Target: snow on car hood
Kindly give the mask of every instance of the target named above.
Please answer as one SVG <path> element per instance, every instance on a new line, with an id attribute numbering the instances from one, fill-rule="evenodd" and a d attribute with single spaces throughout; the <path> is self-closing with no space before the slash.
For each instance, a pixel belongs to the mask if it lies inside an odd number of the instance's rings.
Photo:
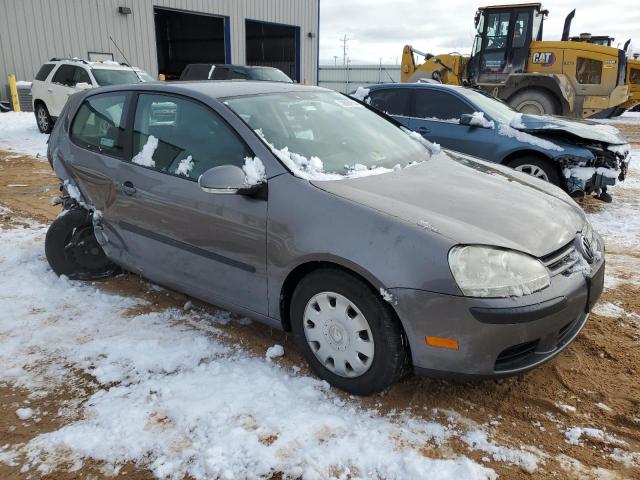
<path id="1" fill-rule="evenodd" d="M 581 209 L 561 190 L 547 183 L 499 165 L 448 152 L 435 155 L 429 161 L 397 171 L 382 175 L 336 181 L 311 181 L 316 187 L 408 222 L 420 228 L 441 234 L 460 244 L 488 244 L 518 250 L 539 257 L 550 253 L 569 243 L 584 226 L 585 216 Z"/>
<path id="2" fill-rule="evenodd" d="M 535 115 L 523 114 L 516 117 L 511 121 L 510 126 L 518 130 L 529 132 L 549 132 L 558 131 L 572 135 L 581 139 L 596 141 L 615 145 L 628 143 L 628 141 L 617 128 L 609 125 L 598 124 L 594 121 L 570 119 L 548 115 Z"/>

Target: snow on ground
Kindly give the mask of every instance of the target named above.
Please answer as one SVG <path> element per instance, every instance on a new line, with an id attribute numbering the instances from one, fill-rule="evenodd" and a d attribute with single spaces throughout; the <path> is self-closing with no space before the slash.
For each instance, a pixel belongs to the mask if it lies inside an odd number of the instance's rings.
<path id="1" fill-rule="evenodd" d="M 613 198 L 613 203 L 604 205 L 597 212 L 586 213 L 593 226 L 599 233 L 607 238 L 607 244 L 611 241 L 621 245 L 640 247 L 640 217 L 637 213 L 640 209 L 640 151 L 632 150 L 628 178 L 623 182 L 619 182 L 609 190 Z M 625 195 L 625 191 L 629 192 L 629 195 Z"/>
<path id="2" fill-rule="evenodd" d="M 29 471 L 42 474 L 64 464 L 79 466 L 84 459 L 95 459 L 113 467 L 129 461 L 149 467 L 157 477 L 230 478 L 253 478 L 281 472 L 287 477 L 324 478 L 343 475 L 352 478 L 424 478 L 449 479 L 495 478 L 494 472 L 465 457 L 430 459 L 419 452 L 425 444 L 436 448 L 453 438 L 460 438 L 472 449 L 486 451 L 498 461 L 512 462 L 528 470 L 535 469 L 537 458 L 531 453 L 494 444 L 481 428 L 422 421 L 403 413 L 388 417 L 359 407 L 355 401 L 341 399 L 326 383 L 278 365 L 278 359 L 255 358 L 239 347 L 229 347 L 215 325 L 218 318 L 195 310 L 172 309 L 137 315 L 134 310 L 146 301 L 103 292 L 93 284 L 55 277 L 43 255 L 44 226 L 34 226 L 0 231 L 0 261 L 4 275 L 0 276 L 0 365 L 0 381 L 35 391 L 53 391 L 73 381 L 73 372 L 89 374 L 95 379 L 97 390 L 80 408 L 80 413 L 59 430 L 41 434 L 24 446 L 4 448 L 0 460 L 8 463 L 25 453 Z"/>
<path id="3" fill-rule="evenodd" d="M 625 112 L 623 115 L 616 117 L 608 119 L 589 119 L 601 123 L 609 123 L 614 124 L 618 123 L 625 124 L 640 124 L 640 112 Z"/>
<path id="4" fill-rule="evenodd" d="M 29 112 L 8 112 L 4 113 L 0 113 L 0 149 L 11 151 L 21 155 L 25 155 L 46 157 L 48 135 L 40 133 L 37 126 L 34 114 Z"/>

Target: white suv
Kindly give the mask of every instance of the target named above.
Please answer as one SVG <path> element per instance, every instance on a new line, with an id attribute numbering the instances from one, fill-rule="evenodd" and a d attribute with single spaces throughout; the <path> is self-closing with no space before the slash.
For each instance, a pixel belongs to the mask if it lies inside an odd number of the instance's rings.
<path id="1" fill-rule="evenodd" d="M 31 91 L 34 110 L 39 130 L 43 133 L 50 133 L 55 121 L 60 114 L 70 95 L 79 91 L 96 87 L 140 82 L 154 80 L 147 73 L 140 69 L 112 61 L 96 62 L 90 62 L 78 59 L 63 59 L 53 58 L 41 67 L 32 83 Z"/>

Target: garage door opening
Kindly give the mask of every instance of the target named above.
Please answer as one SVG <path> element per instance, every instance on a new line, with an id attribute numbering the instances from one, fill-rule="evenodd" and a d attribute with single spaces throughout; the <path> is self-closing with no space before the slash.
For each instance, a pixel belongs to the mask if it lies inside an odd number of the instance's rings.
<path id="1" fill-rule="evenodd" d="M 294 80 L 300 81 L 299 50 L 300 27 L 249 20 L 246 20 L 246 65 L 267 66 L 278 68 Z"/>
<path id="2" fill-rule="evenodd" d="M 158 59 L 158 70 L 160 74 L 164 74 L 167 80 L 176 80 L 188 63 L 230 63 L 229 22 L 227 17 L 192 13 L 159 8 L 154 8 L 157 53 Z"/>

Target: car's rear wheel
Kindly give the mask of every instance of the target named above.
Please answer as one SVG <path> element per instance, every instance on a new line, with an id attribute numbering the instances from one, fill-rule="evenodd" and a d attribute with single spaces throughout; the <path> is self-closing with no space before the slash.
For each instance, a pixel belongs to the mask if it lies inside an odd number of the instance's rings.
<path id="1" fill-rule="evenodd" d="M 49 114 L 47 107 L 41 102 L 37 104 L 35 110 L 35 114 L 38 127 L 40 132 L 45 134 L 49 134 L 53 127 L 53 121 Z"/>
<path id="2" fill-rule="evenodd" d="M 550 94 L 538 89 L 526 89 L 519 92 L 509 99 L 508 102 L 514 109 L 521 113 L 526 114 L 542 115 L 547 114 L 551 115 L 560 113 L 556 102 Z"/>
<path id="3" fill-rule="evenodd" d="M 560 176 L 557 167 L 551 162 L 547 160 L 535 157 L 524 156 L 516 159 L 509 163 L 509 166 L 518 171 L 522 172 L 553 184 L 560 187 L 561 185 Z"/>
<path id="4" fill-rule="evenodd" d="M 119 267 L 109 260 L 95 238 L 90 213 L 80 208 L 73 208 L 55 220 L 48 229 L 45 240 L 45 254 L 51 268 L 58 275 L 65 275 L 70 278 L 87 280 L 107 277 L 119 272 Z"/>
<path id="5" fill-rule="evenodd" d="M 355 395 L 367 395 L 380 392 L 398 380 L 407 371 L 408 351 L 403 331 L 390 306 L 367 284 L 356 276 L 339 270 L 322 269 L 313 272 L 302 279 L 293 293 L 291 304 L 292 329 L 296 343 L 317 375 L 337 387 Z"/>

